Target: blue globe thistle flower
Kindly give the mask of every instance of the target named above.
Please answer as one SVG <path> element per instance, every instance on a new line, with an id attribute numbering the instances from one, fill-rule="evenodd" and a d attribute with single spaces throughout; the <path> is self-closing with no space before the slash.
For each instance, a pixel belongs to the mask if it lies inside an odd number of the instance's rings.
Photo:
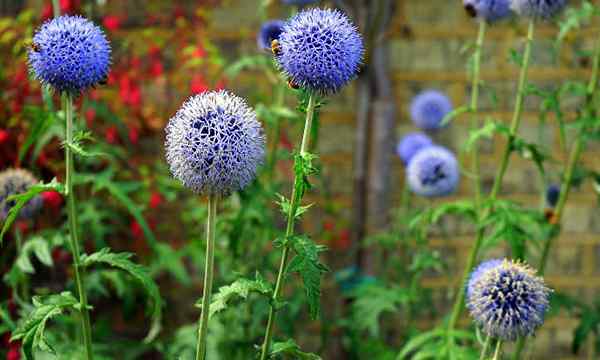
<path id="1" fill-rule="evenodd" d="M 473 293 L 474 288 L 474 284 L 484 275 L 490 270 L 494 268 L 503 263 L 503 259 L 492 259 L 483 262 L 479 265 L 472 271 L 467 284 L 466 291 L 466 298 L 469 299 Z"/>
<path id="2" fill-rule="evenodd" d="M 324 95 L 336 92 L 356 76 L 363 57 L 363 44 L 361 36 L 345 14 L 337 10 L 321 9 L 316 8 L 300 12 L 285 24 L 279 42 L 276 58 L 282 70 L 292 83 L 298 86 Z"/>
<path id="3" fill-rule="evenodd" d="M 442 127 L 442 121 L 447 114 L 452 111 L 453 107 L 449 98 L 441 92 L 436 90 L 426 90 L 417 95 L 412 101 L 410 109 L 411 118 L 417 127 L 426 130 L 435 130 Z"/>
<path id="4" fill-rule="evenodd" d="M 510 4 L 510 0 L 463 0 L 463 4 L 466 11 L 472 17 L 484 20 L 491 23 L 508 17 L 511 13 Z"/>
<path id="5" fill-rule="evenodd" d="M 551 184 L 547 189 L 546 194 L 546 200 L 549 206 L 554 207 L 555 207 L 559 199 L 561 190 L 559 185 L 555 184 Z"/>
<path id="6" fill-rule="evenodd" d="M 407 167 L 406 174 L 409 187 L 415 194 L 426 197 L 438 197 L 452 194 L 457 189 L 459 182 L 460 174 L 457 160 L 453 153 L 443 147 L 434 145 L 425 148 L 421 150 L 412 158 Z"/>
<path id="7" fill-rule="evenodd" d="M 8 169 L 0 173 L 0 219 L 5 219 L 9 211 L 16 203 L 12 200 L 7 200 L 8 196 L 24 193 L 33 185 L 37 184 L 38 180 L 28 171 L 21 169 Z M 38 213 L 43 204 L 43 200 L 41 196 L 37 196 L 32 199 L 20 210 L 18 218 L 21 219 L 30 219 Z"/>
<path id="8" fill-rule="evenodd" d="M 482 273 L 472 284 L 472 291 L 467 300 L 467 306 L 475 321 L 487 335 L 507 341 L 514 341 L 519 337 L 532 335 L 537 328 L 542 325 L 545 313 L 549 306 L 549 297 L 551 290 L 546 287 L 542 278 L 537 276 L 531 268 L 521 263 L 505 260 L 500 264 Z"/>
<path id="9" fill-rule="evenodd" d="M 166 127 L 166 158 L 173 176 L 194 192 L 205 194 L 226 196 L 247 186 L 256 176 L 257 168 L 263 161 L 265 141 L 261 125 L 256 118 L 256 114 L 243 99 L 226 91 L 210 91 L 189 98 L 171 119 Z"/>
<path id="10" fill-rule="evenodd" d="M 262 25 L 260 30 L 257 36 L 257 42 L 259 49 L 266 49 L 271 50 L 271 45 L 273 40 L 278 40 L 283 29 L 284 21 L 280 20 L 271 20 L 266 22 Z"/>
<path id="11" fill-rule="evenodd" d="M 566 0 L 511 0 L 511 9 L 521 16 L 537 18 L 548 19 L 553 17 L 563 10 L 566 5 Z"/>
<path id="12" fill-rule="evenodd" d="M 433 141 L 426 135 L 422 133 L 417 132 L 413 132 L 408 134 L 403 137 L 396 147 L 396 151 L 398 155 L 406 166 L 415 155 L 422 149 L 429 146 L 433 145 Z"/>
<path id="13" fill-rule="evenodd" d="M 320 1 L 318 0 L 282 0 L 283 3 L 287 5 L 290 5 L 303 6 L 312 4 L 317 3 Z"/>
<path id="14" fill-rule="evenodd" d="M 80 16 L 69 16 L 65 15 L 51 20 L 43 24 L 33 37 L 33 44 L 28 54 L 30 67 L 36 78 L 42 82 L 50 85 L 59 92 L 67 92 L 76 95 L 82 91 L 106 80 L 110 64 L 111 49 L 108 41 L 102 30 L 90 21 Z"/>

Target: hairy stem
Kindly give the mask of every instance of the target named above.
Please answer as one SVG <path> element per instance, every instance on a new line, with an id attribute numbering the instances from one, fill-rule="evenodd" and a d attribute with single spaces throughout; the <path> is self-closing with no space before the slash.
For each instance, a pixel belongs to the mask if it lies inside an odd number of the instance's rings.
<path id="1" fill-rule="evenodd" d="M 491 340 L 491 336 L 487 335 L 489 336 L 487 336 L 480 354 L 480 360 L 485 360 L 485 355 L 486 357 L 487 353 Z"/>
<path id="2" fill-rule="evenodd" d="M 286 267 L 290 249 L 286 241 L 283 250 L 275 287 L 269 313 L 268 321 L 265 333 L 264 341 L 262 345 L 260 360 L 266 360 L 269 355 L 274 325 L 277 309 L 278 298 L 282 290 Z M 303 155 L 307 153 L 311 135 L 311 130 L 316 104 L 316 96 L 311 93 L 306 112 L 306 117 L 302 141 L 299 154 Z M 295 217 L 296 210 L 300 204 L 301 198 L 296 192 L 296 184 L 303 179 L 295 177 L 294 182 L 294 187 L 292 191 L 290 210 L 287 216 L 287 223 L 285 237 L 287 241 L 294 233 Z"/>
<path id="3" fill-rule="evenodd" d="M 65 156 L 66 160 L 65 195 L 67 203 L 68 223 L 70 238 L 70 245 L 73 257 L 73 261 L 74 275 L 80 302 L 81 323 L 83 340 L 85 348 L 86 359 L 91 360 L 93 357 L 92 352 L 91 329 L 90 320 L 87 297 L 85 290 L 84 270 L 80 266 L 80 254 L 78 234 L 78 226 L 76 204 L 75 194 L 73 190 L 73 178 L 75 174 L 73 153 L 70 146 L 73 144 L 73 99 L 71 94 L 65 94 L 66 136 Z"/>
<path id="4" fill-rule="evenodd" d="M 572 185 L 572 181 L 575 170 L 585 146 L 585 134 L 590 130 L 587 126 L 582 126 L 571 149 L 568 160 L 564 177 L 562 181 L 559 199 L 553 216 L 550 221 L 556 227 L 560 226 L 565 207 Z M 600 58 L 600 39 L 596 44 L 596 46 L 593 57 L 593 64 L 592 73 L 587 87 L 586 96 L 583 112 L 583 116 L 590 118 L 595 114 L 594 102 L 594 98 L 599 78 Z M 544 245 L 538 269 L 540 277 L 544 274 L 550 251 L 556 236 L 558 235 L 559 231 L 555 231 L 548 239 Z M 527 338 L 520 338 L 517 344 L 513 359 L 519 359 L 526 343 Z"/>
<path id="5" fill-rule="evenodd" d="M 510 128 L 508 142 L 504 150 L 500 166 L 496 175 L 492 189 L 489 195 L 489 202 L 492 203 L 496 200 L 502 185 L 504 176 L 506 172 L 511 154 L 513 150 L 513 143 L 520 126 L 526 89 L 528 69 L 530 61 L 535 24 L 533 18 L 529 23 L 527 36 L 523 58 L 520 71 L 516 102 Z M 465 287 L 482 245 L 485 233 L 485 227 L 479 226 L 477 231 L 476 240 L 472 248 L 462 275 L 460 286 L 457 293 L 448 325 L 449 333 L 453 330 L 463 309 L 465 293 Z M 483 220 L 489 216 L 491 208 L 487 207 L 479 220 Z"/>
<path id="6" fill-rule="evenodd" d="M 208 211 L 206 232 L 207 240 L 205 267 L 203 293 L 201 315 L 199 320 L 197 345 L 196 350 L 196 360 L 204 360 L 206 356 L 206 340 L 208 329 L 208 323 L 210 311 L 210 304 L 212 291 L 214 267 L 215 228 L 216 222 L 217 199 L 216 195 L 209 195 L 208 200 Z"/>

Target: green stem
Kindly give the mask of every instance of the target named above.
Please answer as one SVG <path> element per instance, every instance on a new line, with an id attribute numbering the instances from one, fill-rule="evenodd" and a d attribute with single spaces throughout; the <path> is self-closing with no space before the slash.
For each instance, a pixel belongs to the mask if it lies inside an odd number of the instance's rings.
<path id="1" fill-rule="evenodd" d="M 486 21 L 480 21 L 480 23 L 474 55 L 471 104 L 470 105 L 470 110 L 473 114 L 471 121 L 471 131 L 475 130 L 479 127 L 479 123 L 477 115 L 478 109 L 478 103 L 480 83 L 480 69 L 482 48 L 486 30 Z M 475 205 L 476 213 L 479 214 L 482 193 L 481 189 L 480 172 L 480 163 L 478 142 L 475 142 L 472 152 L 472 167 L 474 191 Z"/>
<path id="2" fill-rule="evenodd" d="M 571 149 L 564 177 L 562 181 L 559 199 L 555 208 L 555 212 L 551 221 L 553 225 L 559 227 L 565 207 L 572 185 L 573 176 L 585 145 L 585 135 L 589 130 L 586 126 L 582 126 Z M 595 111 L 594 106 L 594 96 L 597 89 L 600 72 L 600 40 L 596 43 L 596 47 L 594 52 L 592 73 L 587 88 L 583 114 L 588 118 L 592 117 Z M 544 274 L 550 251 L 558 231 L 555 231 L 547 240 L 542 251 L 538 272 L 541 277 Z M 517 344 L 517 347 L 513 359 L 519 359 L 522 352 L 525 346 L 526 338 L 520 338 Z"/>
<path id="3" fill-rule="evenodd" d="M 484 360 L 488 350 L 491 340 L 491 336 L 487 335 L 489 336 L 487 336 L 480 354 L 480 360 Z"/>
<path id="4" fill-rule="evenodd" d="M 500 357 L 502 342 L 501 340 L 498 340 L 496 344 L 494 355 L 492 360 L 496 360 L 501 359 Z"/>
<path id="5" fill-rule="evenodd" d="M 268 320 L 261 352 L 260 360 L 266 360 L 270 351 L 271 342 L 278 303 L 278 299 L 282 289 L 285 276 L 285 271 L 290 249 L 287 243 L 283 247 L 282 255 L 270 308 Z M 316 103 L 316 96 L 311 93 L 306 112 L 306 117 L 302 141 L 300 149 L 300 155 L 306 154 L 309 146 L 312 125 Z M 292 191 L 290 210 L 287 216 L 287 223 L 285 237 L 286 241 L 294 234 L 295 214 L 301 200 L 300 194 L 296 194 L 296 184 L 303 179 L 295 177 L 294 182 L 294 187 Z"/>
<path id="6" fill-rule="evenodd" d="M 60 16 L 60 9 L 59 0 L 52 0 L 53 11 L 53 15 L 55 18 Z"/>
<path id="7" fill-rule="evenodd" d="M 196 350 L 196 360 L 204 360 L 206 356 L 206 340 L 208 328 L 208 323 L 210 311 L 210 305 L 213 281 L 214 263 L 215 231 L 216 219 L 217 199 L 216 195 L 209 195 L 208 200 L 208 208 L 207 227 L 206 231 L 207 237 L 207 243 L 205 267 L 203 292 L 201 316 L 200 315 L 198 330 L 198 338 Z"/>
<path id="8" fill-rule="evenodd" d="M 68 222 L 70 237 L 70 245 L 73 257 L 74 275 L 80 302 L 80 305 L 82 333 L 86 356 L 88 360 L 93 359 L 92 349 L 90 320 L 87 297 L 84 284 L 84 271 L 81 267 L 80 262 L 80 255 L 78 233 L 78 226 L 75 193 L 73 190 L 73 178 L 75 174 L 73 154 L 71 147 L 73 140 L 73 99 L 71 94 L 65 94 L 66 135 L 65 155 L 66 159 L 65 195 L 67 203 Z"/>
<path id="9" fill-rule="evenodd" d="M 529 24 L 522 65 L 520 73 L 515 107 L 509 133 L 509 139 L 504 151 L 499 169 L 496 175 L 492 189 L 489 195 L 489 203 L 493 204 L 499 193 L 508 165 L 511 154 L 513 150 L 513 143 L 521 123 L 522 113 L 527 81 L 527 77 L 531 54 L 531 50 L 535 26 L 533 18 Z M 476 240 L 472 248 L 463 272 L 460 285 L 449 321 L 448 326 L 449 332 L 453 330 L 463 309 L 465 293 L 465 287 L 482 245 L 485 233 L 485 227 L 478 226 Z M 479 219 L 483 220 L 489 216 L 492 207 L 487 207 L 485 211 Z"/>

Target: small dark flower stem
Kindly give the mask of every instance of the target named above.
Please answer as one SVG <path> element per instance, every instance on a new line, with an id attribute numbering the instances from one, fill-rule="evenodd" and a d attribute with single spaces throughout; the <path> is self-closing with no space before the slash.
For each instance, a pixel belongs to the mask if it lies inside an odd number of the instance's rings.
<path id="1" fill-rule="evenodd" d="M 74 275 L 80 302 L 80 307 L 83 342 L 85 347 L 86 359 L 90 360 L 93 359 L 92 348 L 90 318 L 89 313 L 87 296 L 84 283 L 84 271 L 81 267 L 80 262 L 80 255 L 78 233 L 78 226 L 75 193 L 73 190 L 73 178 L 75 174 L 73 153 L 70 146 L 73 144 L 73 98 L 71 94 L 66 93 L 64 96 L 66 123 L 66 135 L 65 156 L 66 166 L 65 189 L 65 195 L 67 202 L 68 224 L 70 236 L 70 246 L 72 251 Z"/>
<path id="2" fill-rule="evenodd" d="M 520 71 L 516 102 L 509 132 L 509 138 L 502 157 L 501 163 L 495 178 L 493 186 L 488 198 L 490 204 L 493 204 L 499 194 L 508 165 L 513 148 L 513 143 L 521 123 L 527 80 L 528 71 L 531 55 L 531 50 L 535 26 L 535 20 L 531 19 L 529 23 L 524 53 Z M 485 227 L 479 226 L 477 231 L 476 240 L 472 248 L 462 275 L 460 286 L 458 289 L 452 312 L 448 324 L 448 334 L 451 339 L 451 333 L 455 327 L 463 309 L 465 294 L 465 287 L 482 245 L 485 233 Z M 491 207 L 487 207 L 479 219 L 483 220 L 489 216 L 491 212 Z"/>
<path id="3" fill-rule="evenodd" d="M 210 311 L 210 305 L 212 290 L 214 271 L 214 258 L 215 236 L 216 217 L 217 205 L 217 195 L 208 195 L 208 211 L 206 231 L 207 241 L 204 279 L 202 305 L 198 328 L 198 337 L 196 351 L 196 360 L 204 360 L 206 356 L 206 341 L 208 329 L 208 323 Z"/>
<path id="4" fill-rule="evenodd" d="M 483 345 L 483 347 L 480 354 L 480 360 L 485 360 L 487 353 L 491 340 L 491 336 L 487 335 L 489 336 L 486 336 L 486 339 Z"/>
<path id="5" fill-rule="evenodd" d="M 300 194 L 296 194 L 296 184 L 303 179 L 295 177 L 294 181 L 294 185 L 290 202 L 290 209 L 287 215 L 287 222 L 284 245 L 282 251 L 282 255 L 273 295 L 271 302 L 268 320 L 261 352 L 260 360 L 266 360 L 269 355 L 275 319 L 278 305 L 278 301 L 284 282 L 287 261 L 289 256 L 290 247 L 287 241 L 294 234 L 295 214 L 300 204 L 301 198 Z M 314 116 L 314 112 L 316 107 L 316 96 L 314 93 L 310 95 L 308 105 L 306 111 L 306 116 L 302 141 L 300 149 L 300 155 L 305 155 L 308 151 L 311 134 L 311 129 Z"/>
<path id="6" fill-rule="evenodd" d="M 564 177 L 561 186 L 560 194 L 551 223 L 556 227 L 560 226 L 561 221 L 565 207 L 572 185 L 572 181 L 575 170 L 585 146 L 585 134 L 590 130 L 587 126 L 582 126 L 571 149 Z M 586 97 L 583 112 L 583 116 L 589 118 L 594 116 L 594 97 L 598 86 L 600 63 L 600 39 L 596 44 L 593 57 L 593 64 L 591 77 L 587 86 Z M 555 231 L 548 239 L 544 246 L 538 269 L 538 275 L 543 276 L 553 242 L 559 231 Z M 526 343 L 526 338 L 521 337 L 518 342 L 516 350 L 512 359 L 519 359 Z"/>

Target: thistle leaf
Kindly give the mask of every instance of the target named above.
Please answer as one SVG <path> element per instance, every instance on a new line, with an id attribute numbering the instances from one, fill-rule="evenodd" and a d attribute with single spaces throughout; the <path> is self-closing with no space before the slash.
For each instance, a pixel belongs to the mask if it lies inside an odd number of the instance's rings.
<path id="1" fill-rule="evenodd" d="M 45 239 L 39 236 L 37 236 L 28 240 L 23 246 L 15 264 L 22 272 L 32 274 L 36 272 L 30 260 L 30 257 L 33 253 L 41 263 L 49 267 L 53 267 L 53 262 L 48 243 Z"/>
<path id="2" fill-rule="evenodd" d="M 302 352 L 299 346 L 293 339 L 289 339 L 284 342 L 274 342 L 272 345 L 272 349 L 269 357 L 281 356 L 282 355 L 287 355 L 295 359 L 304 360 L 321 360 L 321 357 L 313 353 Z"/>

